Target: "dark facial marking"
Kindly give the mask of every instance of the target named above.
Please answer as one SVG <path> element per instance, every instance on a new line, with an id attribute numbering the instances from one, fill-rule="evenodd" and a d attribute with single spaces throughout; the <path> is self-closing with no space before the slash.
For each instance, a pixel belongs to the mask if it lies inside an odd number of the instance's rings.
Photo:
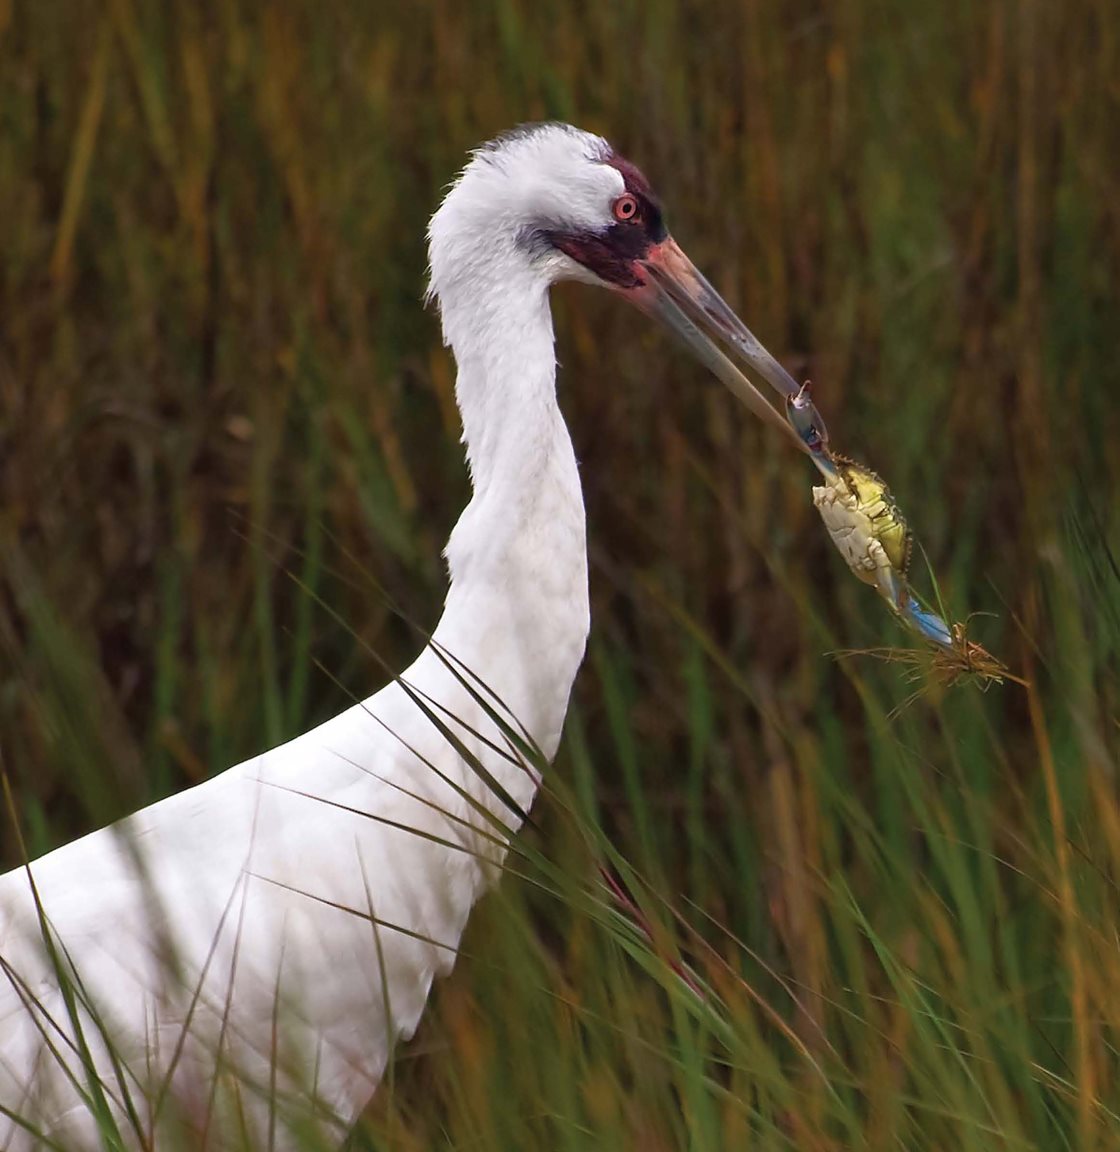
<path id="1" fill-rule="evenodd" d="M 551 230 L 542 233 L 548 243 L 588 269 L 605 282 L 620 288 L 633 288 L 641 286 L 645 281 L 634 270 L 634 261 L 644 255 L 650 246 L 639 228 L 617 223 L 604 234 L 582 233 L 568 233 Z M 628 234 L 621 243 L 618 234 L 620 230 Z"/>
<path id="2" fill-rule="evenodd" d="M 664 224 L 660 204 L 641 171 L 629 161 L 612 152 L 604 162 L 617 169 L 623 177 L 625 190 L 635 198 L 639 210 L 631 219 L 615 221 L 604 233 L 569 233 L 552 230 L 542 233 L 545 240 L 606 282 L 620 288 L 638 288 L 646 281 L 635 269 L 635 263 L 646 256 L 650 248 L 667 237 L 668 232 Z"/>
<path id="3" fill-rule="evenodd" d="M 661 205 L 644 175 L 632 162 L 612 151 L 606 162 L 622 175 L 626 191 L 635 197 L 640 207 L 640 218 L 652 243 L 656 243 L 665 239 L 668 234 L 664 224 Z"/>

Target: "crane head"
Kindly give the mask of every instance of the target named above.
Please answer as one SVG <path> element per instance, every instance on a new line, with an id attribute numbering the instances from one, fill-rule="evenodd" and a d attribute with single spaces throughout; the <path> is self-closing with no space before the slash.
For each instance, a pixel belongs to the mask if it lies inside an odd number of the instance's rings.
<path id="1" fill-rule="evenodd" d="M 524 285 L 574 279 L 612 289 L 664 323 L 712 370 L 758 414 L 788 430 L 783 420 L 719 349 L 724 344 L 786 398 L 797 395 L 798 386 L 703 277 L 668 232 L 661 204 L 642 172 L 602 138 L 562 123 L 524 125 L 479 148 L 433 218 L 429 231 L 431 270 L 430 292 L 444 304 L 455 294 L 484 292 L 473 253 L 480 244 L 504 258 L 487 263 L 488 274 L 513 282 L 524 276 Z"/>

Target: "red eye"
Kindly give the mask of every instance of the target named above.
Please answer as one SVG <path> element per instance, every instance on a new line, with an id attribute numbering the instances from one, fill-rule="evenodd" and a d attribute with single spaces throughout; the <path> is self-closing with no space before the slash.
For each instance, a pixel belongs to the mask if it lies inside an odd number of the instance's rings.
<path id="1" fill-rule="evenodd" d="M 640 207 L 636 198 L 628 193 L 617 198 L 612 205 L 613 214 L 619 222 L 629 222 L 638 218 L 640 214 Z"/>

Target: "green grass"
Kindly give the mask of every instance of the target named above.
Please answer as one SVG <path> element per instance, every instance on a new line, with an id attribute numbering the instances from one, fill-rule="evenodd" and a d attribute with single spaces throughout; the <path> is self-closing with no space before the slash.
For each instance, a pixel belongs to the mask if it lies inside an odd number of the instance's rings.
<path id="1" fill-rule="evenodd" d="M 29 847 L 34 854 L 305 729 L 384 681 L 368 650 L 403 668 L 419 639 L 390 608 L 431 627 L 444 589 L 439 551 L 466 495 L 448 358 L 420 301 L 425 220 L 469 147 L 520 120 L 558 116 L 604 132 L 642 166 L 666 199 L 673 233 L 772 351 L 814 387 L 835 443 L 888 477 L 957 619 L 977 611 L 976 635 L 1032 685 L 930 692 L 898 711 L 913 689 L 893 667 L 827 653 L 900 642 L 898 628 L 831 550 L 809 502 L 810 470 L 633 314 L 581 288 L 557 292 L 562 401 L 580 458 L 590 520 L 594 639 L 524 860 L 475 914 L 460 960 L 354 1142 L 367 1149 L 691 1148 L 1109 1149 L 1120 1133 L 1120 802 L 1120 573 L 1116 317 L 1120 311 L 1120 38 L 1107 0 L 986 5 L 563 3 L 280 5 L 0 0 L 0 742 Z M 624 885 L 631 909 L 603 888 L 604 867 Z M 5 829 L 0 864 L 20 859 Z"/>

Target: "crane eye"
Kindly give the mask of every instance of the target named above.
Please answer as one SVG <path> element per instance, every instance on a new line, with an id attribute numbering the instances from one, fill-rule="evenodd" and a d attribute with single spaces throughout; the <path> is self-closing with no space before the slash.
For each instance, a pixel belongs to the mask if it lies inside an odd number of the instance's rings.
<path id="1" fill-rule="evenodd" d="M 631 194 L 627 193 L 617 198 L 612 205 L 612 211 L 615 218 L 621 222 L 630 222 L 640 217 L 640 209 L 637 199 Z"/>

